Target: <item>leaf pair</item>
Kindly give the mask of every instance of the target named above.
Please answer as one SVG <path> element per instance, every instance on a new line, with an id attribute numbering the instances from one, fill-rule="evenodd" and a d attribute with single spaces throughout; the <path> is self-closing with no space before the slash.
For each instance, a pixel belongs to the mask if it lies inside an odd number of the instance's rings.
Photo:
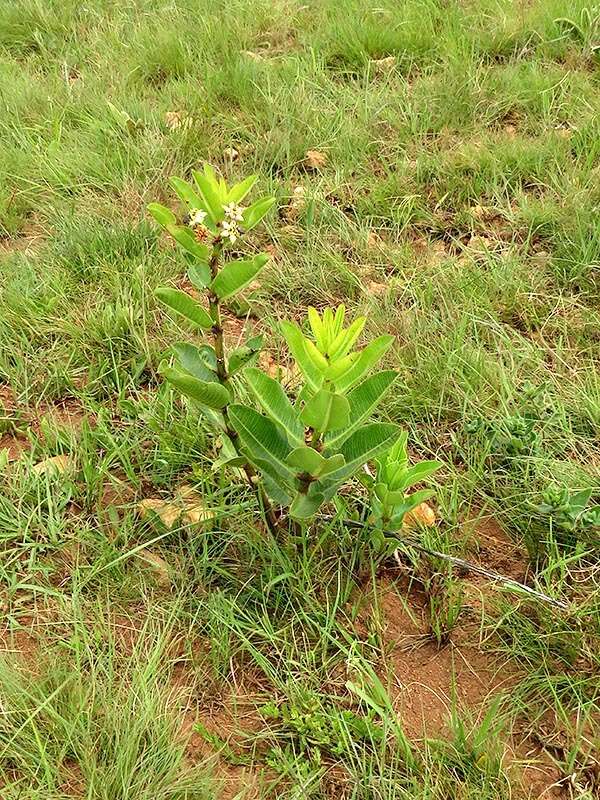
<path id="1" fill-rule="evenodd" d="M 245 455 L 268 479 L 280 498 L 285 498 L 291 514 L 299 519 L 313 515 L 320 505 L 334 495 L 341 483 L 360 468 L 363 464 L 388 448 L 399 432 L 396 425 L 383 423 L 372 423 L 353 433 L 335 453 L 327 449 L 321 454 L 299 442 L 301 434 L 293 408 L 286 397 L 287 404 L 280 395 L 267 401 L 274 411 L 278 421 L 266 417 L 249 407 L 238 404 L 229 407 L 229 418 L 238 435 Z M 313 478 L 307 491 L 301 491 L 302 478 L 307 474 Z M 296 441 L 296 446 L 291 445 L 289 437 Z"/>
<path id="2" fill-rule="evenodd" d="M 208 285 L 211 291 L 222 301 L 230 298 L 246 286 L 257 276 L 268 260 L 268 255 L 260 254 L 249 260 L 232 261 L 225 265 Z M 213 325 L 213 321 L 208 311 L 186 292 L 174 288 L 162 287 L 156 290 L 155 295 L 158 299 L 178 314 L 183 316 L 195 325 L 205 330 L 210 329 Z M 203 284 L 204 274 L 198 265 L 189 272 L 195 286 Z"/>
<path id="3" fill-rule="evenodd" d="M 385 395 L 398 375 L 393 371 L 380 372 L 366 379 L 352 390 L 347 398 L 324 390 L 319 390 L 306 404 L 300 414 L 292 404 L 280 383 L 257 369 L 247 369 L 244 374 L 250 388 L 256 399 L 266 414 L 275 422 L 281 426 L 292 443 L 304 443 L 304 425 L 320 432 L 332 431 L 325 436 L 324 443 L 327 449 L 332 449 L 342 444 L 373 412 Z"/>

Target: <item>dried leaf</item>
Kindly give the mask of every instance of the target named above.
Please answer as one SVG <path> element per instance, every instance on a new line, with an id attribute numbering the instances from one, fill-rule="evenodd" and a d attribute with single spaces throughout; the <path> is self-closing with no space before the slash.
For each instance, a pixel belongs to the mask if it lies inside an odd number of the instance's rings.
<path id="1" fill-rule="evenodd" d="M 300 381 L 300 375 L 295 365 L 289 366 L 280 363 L 267 351 L 263 351 L 259 358 L 259 363 L 262 369 L 271 377 L 282 383 L 287 387 L 295 386 Z"/>
<path id="2" fill-rule="evenodd" d="M 73 462 L 69 455 L 59 455 L 43 460 L 32 467 L 32 473 L 39 475 L 55 475 L 62 474 L 73 467 Z"/>
<path id="3" fill-rule="evenodd" d="M 423 502 L 414 509 L 406 514 L 403 521 L 403 528 L 410 529 L 416 527 L 420 524 L 430 527 L 434 526 L 436 522 L 436 518 L 435 513 L 431 507 L 425 502 Z"/>
<path id="4" fill-rule="evenodd" d="M 160 556 L 144 548 L 135 554 L 153 569 L 158 584 L 165 588 L 171 586 L 171 578 L 173 571 L 170 565 Z"/>
<path id="5" fill-rule="evenodd" d="M 497 216 L 496 212 L 492 209 L 488 207 L 478 204 L 471 206 L 471 214 L 477 219 L 483 221 L 488 221 L 492 219 Z"/>
<path id="6" fill-rule="evenodd" d="M 187 524 L 196 525 L 214 519 L 214 512 L 204 506 L 201 495 L 188 485 L 183 485 L 176 490 L 173 500 L 168 500 L 161 498 L 145 498 L 138 503 L 138 510 L 142 516 L 157 515 L 167 528 L 171 528 L 178 524 Z"/>
<path id="7" fill-rule="evenodd" d="M 165 124 L 170 130 L 189 129 L 193 123 L 192 118 L 183 112 L 177 111 L 170 111 L 165 113 L 164 118 Z"/>
<path id="8" fill-rule="evenodd" d="M 573 135 L 573 131 L 569 128 L 562 127 L 558 127 L 557 130 L 557 134 L 562 138 L 568 139 L 569 138 Z"/>
<path id="9" fill-rule="evenodd" d="M 323 153 L 317 150 L 308 150 L 305 155 L 304 162 L 305 166 L 310 169 L 317 170 L 325 166 L 327 160 L 327 156 Z"/>
<path id="10" fill-rule="evenodd" d="M 305 187 L 301 185 L 296 185 L 293 190 L 290 202 L 284 209 L 284 216 L 287 221 L 293 221 L 297 219 L 304 209 L 306 205 L 305 195 L 306 191 Z"/>
<path id="11" fill-rule="evenodd" d="M 183 484 L 176 492 L 175 498 L 184 506 L 184 515 L 191 524 L 198 524 L 202 522 L 213 520 L 215 516 L 214 510 L 205 508 L 202 500 L 202 496 L 189 485 Z"/>
<path id="12" fill-rule="evenodd" d="M 375 59 L 370 62 L 373 65 L 375 72 L 380 73 L 387 72 L 391 70 L 396 64 L 396 56 L 392 55 L 379 59 Z"/>
<path id="13" fill-rule="evenodd" d="M 369 293 L 375 296 L 382 297 L 386 292 L 388 287 L 387 284 L 382 283 L 375 281 L 370 281 L 367 287 Z"/>

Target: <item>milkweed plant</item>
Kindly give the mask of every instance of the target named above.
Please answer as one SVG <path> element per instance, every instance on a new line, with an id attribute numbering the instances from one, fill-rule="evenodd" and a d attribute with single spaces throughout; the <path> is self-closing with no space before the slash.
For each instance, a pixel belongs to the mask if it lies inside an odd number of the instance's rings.
<path id="1" fill-rule="evenodd" d="M 376 474 L 368 483 L 370 495 L 370 521 L 376 528 L 401 527 L 404 515 L 431 493 L 427 490 L 408 493 L 411 486 L 428 478 L 441 464 L 430 460 L 410 467 L 406 448 L 407 436 L 396 424 L 371 420 L 398 375 L 395 371 L 375 369 L 394 341 L 391 335 L 381 335 L 361 348 L 358 344 L 367 318 L 347 319 L 344 305 L 321 312 L 309 307 L 306 325 L 284 320 L 278 328 L 302 377 L 302 385 L 292 397 L 280 382 L 256 366 L 264 336 L 249 336 L 242 345 L 228 351 L 223 333 L 223 309 L 259 276 L 270 257 L 262 253 L 234 259 L 229 253 L 244 251 L 246 234 L 259 224 L 276 202 L 270 195 L 248 203 L 247 199 L 257 180 L 256 175 L 230 186 L 207 164 L 202 171 L 193 172 L 193 184 L 174 177 L 170 183 L 186 210 L 180 222 L 173 211 L 157 203 L 149 204 L 149 212 L 179 246 L 186 262 L 188 279 L 202 299 L 175 288 L 159 288 L 155 296 L 173 312 L 187 319 L 202 335 L 201 343 L 179 342 L 172 345 L 172 358 L 159 364 L 160 373 L 178 391 L 190 399 L 208 423 L 221 447 L 216 467 L 237 470 L 257 493 L 265 517 L 272 531 L 287 523 L 288 516 L 300 526 L 310 521 L 359 472 L 364 479 L 365 465 L 375 464 Z"/>

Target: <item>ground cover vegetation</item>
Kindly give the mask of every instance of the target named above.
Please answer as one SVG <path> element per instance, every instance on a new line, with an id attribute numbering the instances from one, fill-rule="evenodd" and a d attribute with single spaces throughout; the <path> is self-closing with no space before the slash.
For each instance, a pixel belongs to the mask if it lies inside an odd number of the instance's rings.
<path id="1" fill-rule="evenodd" d="M 0 0 L 0 595 L 3 617 L 0 651 L 0 795 L 8 800 L 259 798 L 596 798 L 600 783 L 600 192 L 600 7 L 580 0 L 447 0 L 360 2 L 104 0 Z M 500 573 L 547 596 L 547 602 L 459 567 L 445 555 Z"/>

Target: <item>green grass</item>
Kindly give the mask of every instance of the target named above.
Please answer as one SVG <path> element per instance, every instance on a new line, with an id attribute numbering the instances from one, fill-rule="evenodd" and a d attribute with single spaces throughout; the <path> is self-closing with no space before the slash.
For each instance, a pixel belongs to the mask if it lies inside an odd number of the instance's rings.
<path id="1" fill-rule="evenodd" d="M 535 508 L 552 482 L 600 495 L 600 122 L 600 8 L 587 0 L 364 1 L 235 0 L 225 5 L 193 0 L 0 1 L 0 452 L 0 547 L 0 595 L 5 621 L 0 668 L 0 795 L 11 799 L 188 800 L 217 797 L 472 798 L 535 797 L 556 781 L 564 797 L 591 799 L 597 790 L 600 717 L 600 581 L 597 528 L 570 545 Z M 383 415 L 409 428 L 412 452 L 444 461 L 437 488 L 438 526 L 421 534 L 425 544 L 518 576 L 570 605 L 563 613 L 461 576 L 412 553 L 401 573 L 375 571 L 357 534 L 332 525 L 316 531 L 310 542 L 273 543 L 257 529 L 254 497 L 210 470 L 214 453 L 200 421 L 158 378 L 157 363 L 182 328 L 153 299 L 156 287 L 181 280 L 184 266 L 144 211 L 151 200 L 175 206 L 167 178 L 187 175 L 206 159 L 233 180 L 256 171 L 279 205 L 252 243 L 274 253 L 264 286 L 251 299 L 256 316 L 269 322 L 301 314 L 307 305 L 342 302 L 368 317 L 368 336 L 393 332 L 397 343 L 388 359 L 401 377 Z M 216 515 L 210 525 L 168 531 L 135 510 L 140 498 L 170 497 L 181 483 L 193 484 Z M 490 682 L 482 700 L 465 696 L 450 667 L 444 689 L 432 679 L 431 664 L 451 663 L 459 665 L 483 650 L 486 664 L 511 678 L 508 688 Z M 446 726 L 431 721 L 423 738 L 400 687 L 414 684 L 444 695 Z M 62 475 L 36 474 L 31 465 L 62 453 L 71 457 L 73 469 Z M 304 164 L 308 149 L 326 156 L 318 170 Z M 468 524 L 475 516 L 499 523 L 490 545 L 489 523 Z"/>

